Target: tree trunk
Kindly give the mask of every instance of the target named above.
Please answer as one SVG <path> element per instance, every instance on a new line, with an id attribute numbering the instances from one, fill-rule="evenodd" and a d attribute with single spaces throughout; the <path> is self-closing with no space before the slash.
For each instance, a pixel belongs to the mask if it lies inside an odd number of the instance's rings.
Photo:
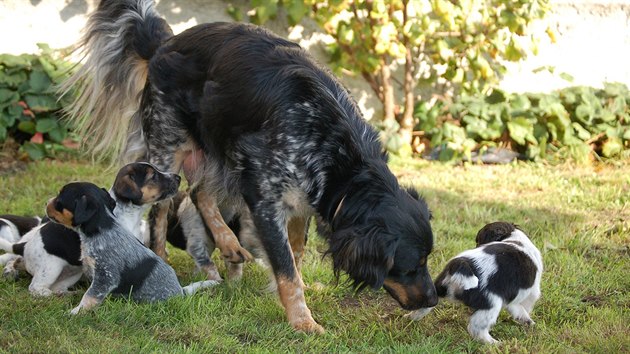
<path id="1" fill-rule="evenodd" d="M 395 114 L 395 104 L 394 89 L 392 83 L 391 74 L 391 70 L 389 61 L 385 59 L 382 60 L 381 70 L 380 68 L 382 81 L 381 83 L 382 89 L 382 99 L 384 115 L 383 118 L 384 121 L 396 119 Z"/>
<path id="2" fill-rule="evenodd" d="M 413 116 L 415 103 L 414 88 L 415 90 L 414 71 L 414 65 L 412 56 L 412 52 L 409 45 L 409 38 L 405 35 L 402 40 L 406 50 L 404 72 L 404 81 L 403 85 L 404 97 L 404 110 L 402 115 L 399 120 L 401 140 L 405 143 L 412 144 L 413 135 L 413 131 L 415 124 Z M 407 9 L 408 5 L 408 0 L 403 0 L 403 26 L 407 25 L 408 17 Z"/>

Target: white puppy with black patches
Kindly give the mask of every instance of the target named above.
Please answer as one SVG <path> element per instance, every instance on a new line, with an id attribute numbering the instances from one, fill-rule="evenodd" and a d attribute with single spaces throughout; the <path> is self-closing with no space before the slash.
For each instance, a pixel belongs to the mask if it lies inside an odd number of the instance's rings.
<path id="1" fill-rule="evenodd" d="M 59 224 L 50 222 L 45 218 L 43 224 L 33 229 L 16 242 L 0 239 L 0 248 L 11 254 L 14 258 L 5 266 L 4 273 L 6 277 L 17 277 L 19 269 L 24 269 L 34 277 L 29 286 L 29 292 L 35 296 L 46 296 L 67 293 L 69 288 L 75 284 L 86 271 L 91 276 L 90 267 L 85 267 L 81 255 L 81 242 L 78 232 Z M 143 214 L 154 202 L 165 199 L 173 194 L 172 185 L 175 181 L 179 184 L 180 177 L 164 173 L 147 163 L 137 162 L 126 165 L 119 170 L 109 194 L 115 202 L 114 216 L 119 223 L 145 245 L 149 243 L 149 231 L 143 219 Z"/>
<path id="2" fill-rule="evenodd" d="M 0 215 L 0 239 L 12 243 L 18 243 L 23 236 L 41 223 L 42 219 L 38 217 L 29 217 L 13 215 Z M 0 265 L 3 266 L 18 259 L 20 256 L 10 253 L 6 253 L 0 256 Z"/>
<path id="3" fill-rule="evenodd" d="M 477 234 L 477 248 L 465 251 L 452 258 L 434 282 L 439 297 L 445 297 L 450 300 L 462 302 L 474 311 L 468 325 L 468 332 L 476 339 L 486 343 L 494 343 L 498 342 L 488 333 L 495 323 L 502 308 L 506 308 L 515 321 L 532 326 L 534 322 L 529 315 L 541 294 L 540 285 L 543 266 L 541 253 L 520 228 L 512 223 L 502 222 L 494 222 L 483 227 Z M 411 312 L 408 316 L 414 320 L 419 320 L 431 311 L 432 307 Z"/>

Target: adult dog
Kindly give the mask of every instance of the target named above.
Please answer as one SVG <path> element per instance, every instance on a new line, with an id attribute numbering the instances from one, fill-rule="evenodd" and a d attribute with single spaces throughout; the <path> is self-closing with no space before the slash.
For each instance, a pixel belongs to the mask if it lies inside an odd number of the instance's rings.
<path id="1" fill-rule="evenodd" d="M 336 274 L 345 271 L 358 287 L 385 288 L 406 310 L 436 305 L 437 297 L 426 264 L 433 242 L 428 206 L 415 191 L 401 187 L 389 169 L 377 132 L 366 123 L 350 95 L 329 72 L 318 65 L 296 44 L 278 37 L 263 28 L 245 24 L 217 23 L 198 25 L 174 37 L 150 0 L 113 0 L 102 2 L 90 19 L 83 45 L 87 56 L 84 66 L 68 85 L 83 83 L 83 93 L 76 102 L 74 116 L 87 133 L 98 138 L 103 149 L 128 133 L 126 153 L 137 151 L 159 167 L 176 171 L 201 159 L 204 169 L 195 201 L 201 213 L 214 212 L 215 202 L 222 206 L 224 215 L 239 212 L 246 225 L 263 247 L 276 279 L 280 298 L 290 323 L 295 329 L 307 332 L 322 332 L 305 303 L 302 280 L 292 250 L 303 246 L 304 233 L 287 233 L 289 220 L 304 225 L 309 215 L 317 214 L 320 222 L 327 225 L 325 234 Z"/>

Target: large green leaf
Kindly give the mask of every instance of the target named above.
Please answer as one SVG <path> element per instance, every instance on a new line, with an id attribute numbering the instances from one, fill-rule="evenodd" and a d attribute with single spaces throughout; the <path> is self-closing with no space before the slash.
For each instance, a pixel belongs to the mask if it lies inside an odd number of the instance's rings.
<path id="1" fill-rule="evenodd" d="M 18 130 L 32 135 L 36 133 L 36 124 L 32 121 L 21 121 L 18 125 Z"/>
<path id="2" fill-rule="evenodd" d="M 48 133 L 56 128 L 60 127 L 58 123 L 55 119 L 51 118 L 45 118 L 43 119 L 38 119 L 36 123 L 36 131 L 39 132 L 44 133 Z"/>
<path id="3" fill-rule="evenodd" d="M 11 73 L 7 73 L 0 70 L 0 85 L 3 85 L 14 88 L 18 87 L 22 83 L 27 81 L 28 77 L 26 71 L 19 71 Z"/>
<path id="4" fill-rule="evenodd" d="M 46 156 L 46 152 L 44 144 L 36 144 L 29 142 L 27 142 L 23 144 L 22 148 L 29 156 L 32 160 L 40 160 Z"/>
<path id="5" fill-rule="evenodd" d="M 46 112 L 54 110 L 60 108 L 58 103 L 55 97 L 47 95 L 33 95 L 29 94 L 25 96 L 25 100 L 30 109 L 36 112 Z"/>
<path id="6" fill-rule="evenodd" d="M 533 144 L 538 144 L 534 136 L 534 125 L 529 121 L 525 118 L 519 117 L 507 122 L 507 127 L 510 134 L 510 137 L 520 145 L 527 145 L 527 141 Z"/>
<path id="7" fill-rule="evenodd" d="M 46 73 L 40 70 L 33 70 L 30 75 L 29 82 L 30 89 L 29 92 L 38 94 L 43 93 L 50 90 L 52 82 Z"/>

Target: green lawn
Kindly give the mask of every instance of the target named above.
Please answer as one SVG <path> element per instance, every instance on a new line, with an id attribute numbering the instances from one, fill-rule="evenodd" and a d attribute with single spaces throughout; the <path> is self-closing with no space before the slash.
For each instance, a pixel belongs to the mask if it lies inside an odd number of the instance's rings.
<path id="1" fill-rule="evenodd" d="M 32 298 L 27 291 L 29 278 L 25 276 L 16 282 L 0 280 L 0 350 L 12 352 L 241 352 L 246 350 L 261 352 L 329 352 L 336 351 L 371 352 L 461 352 L 480 351 L 519 352 L 630 352 L 630 162 L 591 167 L 530 165 L 484 166 L 455 167 L 419 161 L 398 161 L 391 165 L 401 180 L 418 188 L 426 198 L 434 216 L 435 249 L 429 260 L 430 272 L 436 276 L 448 259 L 463 250 L 474 246 L 474 235 L 485 223 L 497 220 L 512 221 L 524 227 L 543 254 L 545 268 L 542 284 L 542 297 L 531 315 L 537 326 L 525 329 L 502 313 L 491 334 L 503 343 L 495 349 L 472 341 L 466 331 L 469 311 L 460 305 L 443 302 L 423 321 L 411 322 L 402 316 L 406 314 L 382 291 L 366 291 L 356 296 L 346 285 L 335 283 L 329 259 L 320 257 L 326 246 L 315 234 L 310 238 L 304 272 L 307 302 L 316 320 L 327 329 L 324 335 L 306 335 L 294 332 L 289 328 L 276 296 L 265 291 L 268 275 L 259 265 L 247 264 L 243 281 L 199 292 L 194 297 L 173 299 L 159 304 L 135 304 L 123 300 L 109 299 L 93 313 L 71 318 L 68 313 L 79 301 L 86 284 L 80 284 L 78 295 L 43 299 Z M 83 163 L 41 162 L 30 165 L 25 171 L 0 176 L 0 213 L 42 214 L 46 200 L 55 194 L 62 185 L 70 181 L 85 180 L 109 187 L 115 172 L 102 166 Z M 192 273 L 193 263 L 185 253 L 171 249 L 171 261 L 183 285 L 200 278 Z"/>

